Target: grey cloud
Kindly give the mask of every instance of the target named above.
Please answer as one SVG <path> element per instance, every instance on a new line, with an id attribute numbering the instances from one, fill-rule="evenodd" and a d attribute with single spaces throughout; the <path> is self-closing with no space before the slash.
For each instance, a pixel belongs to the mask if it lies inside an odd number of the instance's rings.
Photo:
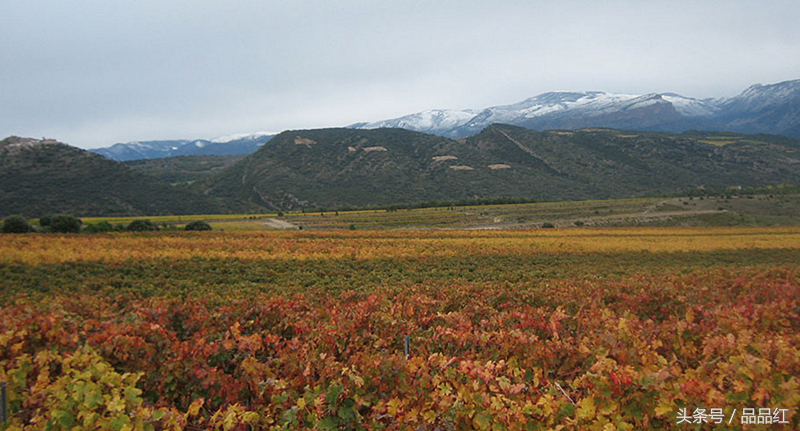
<path id="1" fill-rule="evenodd" d="M 239 132 L 344 125 L 359 121 L 374 121 L 428 108 L 467 108 L 510 103 L 550 90 L 601 90 L 625 92 L 673 91 L 696 97 L 733 96 L 750 84 L 800 78 L 800 4 L 795 1 L 491 1 L 130 1 L 9 1 L 0 6 L 4 21 L 0 39 L 0 133 L 53 137 L 85 148 L 138 139 L 210 137 Z"/>

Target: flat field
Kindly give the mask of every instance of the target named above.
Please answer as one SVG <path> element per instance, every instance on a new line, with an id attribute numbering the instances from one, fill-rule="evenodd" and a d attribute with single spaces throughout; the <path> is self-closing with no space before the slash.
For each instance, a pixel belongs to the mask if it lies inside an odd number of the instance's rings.
<path id="1" fill-rule="evenodd" d="M 800 388 L 800 227 L 644 227 L 516 230 L 328 230 L 70 235 L 36 234 L 0 236 L 0 380 L 8 383 L 10 418 L 0 429 L 228 430 L 293 429 L 487 430 L 798 429 Z M 785 418 L 785 424 L 742 426 L 745 409 L 770 409 L 770 423 Z M 683 412 L 696 424 L 679 423 Z"/>
<path id="2" fill-rule="evenodd" d="M 336 229 L 521 229 L 540 228 L 547 224 L 562 228 L 580 226 L 592 227 L 747 226 L 800 226 L 800 194 L 776 192 L 776 194 L 600 200 L 439 207 L 411 209 L 304 212 L 288 212 L 284 214 L 239 214 L 172 216 L 83 218 L 83 222 L 88 224 L 105 221 L 113 224 L 128 223 L 136 219 L 147 218 L 157 223 L 180 229 L 189 221 L 204 220 L 211 223 L 215 230 L 238 231 L 281 229 L 325 230 Z"/>

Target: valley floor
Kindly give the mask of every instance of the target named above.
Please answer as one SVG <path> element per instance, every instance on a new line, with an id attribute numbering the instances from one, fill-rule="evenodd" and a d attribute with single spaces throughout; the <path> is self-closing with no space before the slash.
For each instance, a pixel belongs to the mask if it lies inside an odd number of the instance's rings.
<path id="1" fill-rule="evenodd" d="M 648 198 L 609 200 L 550 202 L 519 204 L 446 207 L 413 209 L 308 212 L 308 213 L 220 215 L 176 216 L 148 217 L 153 221 L 181 228 L 189 221 L 199 219 L 209 221 L 215 229 L 230 230 L 301 229 L 519 229 L 541 228 L 546 225 L 559 228 L 576 227 L 691 226 L 733 226 L 800 225 L 800 194 L 766 194 L 719 197 Z M 107 221 L 113 223 L 129 223 L 134 217 L 84 218 L 84 223 Z"/>

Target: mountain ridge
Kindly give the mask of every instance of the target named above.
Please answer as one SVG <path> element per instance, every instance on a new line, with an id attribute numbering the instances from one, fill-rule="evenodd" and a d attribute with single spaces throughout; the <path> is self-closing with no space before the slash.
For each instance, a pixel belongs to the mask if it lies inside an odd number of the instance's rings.
<path id="1" fill-rule="evenodd" d="M 678 133 L 695 129 L 728 131 L 740 133 L 761 133 L 782 134 L 800 139 L 800 79 L 765 85 L 758 84 L 751 86 L 735 97 L 719 99 L 697 99 L 669 92 L 640 94 L 614 93 L 598 91 L 564 92 L 547 92 L 510 105 L 503 105 L 480 109 L 457 110 L 435 109 L 382 121 L 356 123 L 347 127 L 361 129 L 397 127 L 449 137 L 465 137 L 476 133 L 493 123 L 503 123 L 539 130 L 602 127 Z M 438 118 L 435 122 L 423 120 L 432 117 Z"/>
<path id="2" fill-rule="evenodd" d="M 172 187 L 167 183 L 129 168 L 122 164 L 97 154 L 50 139 L 41 140 L 13 136 L 0 140 L 0 216 L 19 214 L 34 217 L 63 212 L 80 216 L 159 215 L 226 212 L 237 206 L 231 202 L 220 203 L 217 199 L 195 194 L 184 187 Z"/>

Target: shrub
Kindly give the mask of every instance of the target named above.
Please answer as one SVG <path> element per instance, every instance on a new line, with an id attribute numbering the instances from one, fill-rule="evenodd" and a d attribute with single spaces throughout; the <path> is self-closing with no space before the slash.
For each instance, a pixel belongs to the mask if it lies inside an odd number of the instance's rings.
<path id="1" fill-rule="evenodd" d="M 585 225 L 585 223 L 584 222 L 579 220 L 580 221 L 576 221 L 572 224 L 577 227 L 581 227 Z"/>
<path id="2" fill-rule="evenodd" d="M 209 231 L 213 228 L 207 222 L 200 220 L 196 220 L 186 225 L 185 230 L 188 231 Z"/>
<path id="3" fill-rule="evenodd" d="M 25 218 L 21 216 L 17 215 L 15 216 L 11 216 L 5 219 L 3 223 L 2 230 L 3 233 L 27 233 L 33 230 L 31 226 Z"/>
<path id="4" fill-rule="evenodd" d="M 148 219 L 139 219 L 133 221 L 127 226 L 127 230 L 133 232 L 154 231 L 158 231 L 159 229 L 158 225 Z"/>
<path id="5" fill-rule="evenodd" d="M 51 228 L 53 232 L 60 233 L 79 233 L 81 229 L 82 221 L 74 216 L 66 214 L 50 215 L 46 217 L 48 225 L 43 225 Z M 40 223 L 41 225 L 41 218 Z"/>
<path id="6" fill-rule="evenodd" d="M 356 228 L 355 224 L 350 224 L 349 226 L 349 230 L 356 230 Z"/>
<path id="7" fill-rule="evenodd" d="M 554 224 L 549 222 L 546 222 L 542 224 L 542 228 L 555 228 Z"/>
<path id="8" fill-rule="evenodd" d="M 43 227 L 45 227 L 50 226 L 52 219 L 52 215 L 45 215 L 39 219 L 39 225 Z"/>
<path id="9" fill-rule="evenodd" d="M 117 228 L 115 226 L 106 221 L 102 221 L 104 222 L 95 223 L 87 225 L 83 232 L 92 233 L 99 233 L 112 232 Z"/>

